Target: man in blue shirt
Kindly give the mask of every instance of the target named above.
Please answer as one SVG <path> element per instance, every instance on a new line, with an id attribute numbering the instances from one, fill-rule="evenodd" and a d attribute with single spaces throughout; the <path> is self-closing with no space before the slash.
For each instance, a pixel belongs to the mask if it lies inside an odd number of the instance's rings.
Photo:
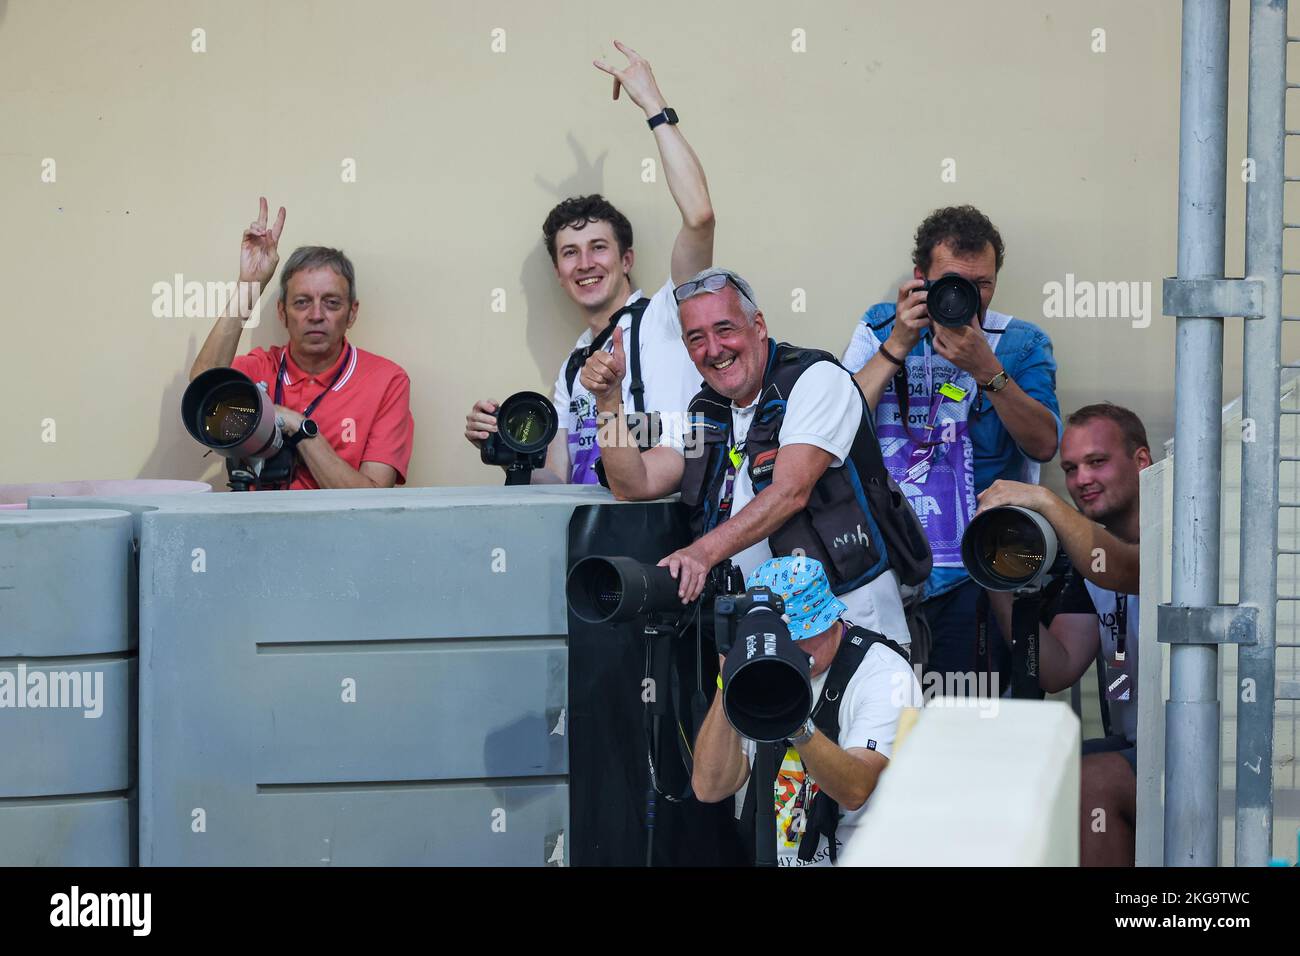
<path id="1" fill-rule="evenodd" d="M 989 309 L 1005 254 L 1000 232 L 982 212 L 969 205 L 935 210 L 917 229 L 913 254 L 914 278 L 901 286 L 896 303 L 874 304 L 861 319 L 843 358 L 875 414 L 885 462 L 924 525 L 934 553 L 934 571 L 924 587 L 922 610 L 932 636 L 925 667 L 951 689 L 973 686 L 970 678 L 985 668 L 999 672 L 998 689 L 1007 685 L 1010 657 L 993 620 L 977 654 L 976 607 L 981 592 L 963 569 L 960 554 L 961 536 L 977 508 L 976 496 L 1000 478 L 1037 484 L 1040 464 L 1054 458 L 1062 433 L 1051 341 L 1036 325 Z M 972 282 L 980 292 L 980 310 L 967 326 L 947 327 L 930 321 L 924 284 L 953 272 Z"/>

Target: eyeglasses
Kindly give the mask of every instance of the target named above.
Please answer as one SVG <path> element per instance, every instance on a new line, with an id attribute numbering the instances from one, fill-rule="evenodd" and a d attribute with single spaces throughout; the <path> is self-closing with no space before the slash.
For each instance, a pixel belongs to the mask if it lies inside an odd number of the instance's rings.
<path id="1" fill-rule="evenodd" d="M 729 283 L 736 289 L 740 297 L 757 310 L 757 305 L 745 291 L 728 273 L 718 273 L 697 281 L 689 281 L 675 288 L 674 295 L 676 300 L 679 304 L 691 296 L 701 288 L 710 292 L 718 292 Z"/>

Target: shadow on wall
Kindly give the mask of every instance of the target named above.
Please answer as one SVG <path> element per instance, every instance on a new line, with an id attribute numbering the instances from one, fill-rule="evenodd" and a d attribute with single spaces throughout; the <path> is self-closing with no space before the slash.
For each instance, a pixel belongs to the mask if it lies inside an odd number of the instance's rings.
<path id="1" fill-rule="evenodd" d="M 525 302 L 527 350 L 537 366 L 539 376 L 545 384 L 544 393 L 549 395 L 561 361 L 571 352 L 575 340 L 586 328 L 575 315 L 575 307 L 557 283 L 553 264 L 542 240 L 541 225 L 554 205 L 566 198 L 593 193 L 603 193 L 603 172 L 607 151 L 592 161 L 571 131 L 566 140 L 574 156 L 574 171 L 561 181 L 551 182 L 539 175 L 534 176 L 535 181 L 547 195 L 546 207 L 538 206 L 536 212 L 536 244 L 524 261 L 519 279 Z M 520 382 L 512 391 L 525 386 Z"/>
<path id="2" fill-rule="evenodd" d="M 156 443 L 135 478 L 163 478 L 206 481 L 217 490 L 224 486 L 224 460 L 214 454 L 205 458 L 203 448 L 189 436 L 181 420 L 180 407 L 183 394 L 189 383 L 189 372 L 198 353 L 198 334 L 191 334 L 187 345 L 186 358 L 161 393 Z"/>

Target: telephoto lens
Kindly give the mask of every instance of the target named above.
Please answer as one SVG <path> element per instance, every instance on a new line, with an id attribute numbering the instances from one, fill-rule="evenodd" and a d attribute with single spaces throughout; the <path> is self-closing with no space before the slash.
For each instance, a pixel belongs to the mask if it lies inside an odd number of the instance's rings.
<path id="1" fill-rule="evenodd" d="M 733 601 L 740 617 L 735 624 L 735 637 L 722 668 L 724 714 L 739 734 L 760 743 L 778 742 L 794 735 L 809 717 L 813 704 L 809 658 L 792 639 L 780 612 L 782 607 L 767 588 L 754 588 L 739 598 L 719 598 L 718 614 L 725 614 L 728 603 Z"/>
<path id="2" fill-rule="evenodd" d="M 222 367 L 207 370 L 194 379 L 183 394 L 181 408 L 183 422 L 190 435 L 201 444 L 231 459 L 242 461 L 273 458 L 283 445 L 283 438 L 277 425 L 274 405 L 269 396 L 242 373 L 232 368 Z"/>
<path id="3" fill-rule="evenodd" d="M 646 564 L 627 557 L 589 556 L 578 561 L 569 572 L 566 584 L 566 594 L 569 606 L 578 618 L 589 624 L 623 623 L 651 614 L 678 614 L 685 609 L 678 594 L 678 584 L 667 568 Z"/>
<path id="4" fill-rule="evenodd" d="M 969 280 L 955 273 L 948 273 L 938 279 L 925 284 L 928 293 L 926 303 L 930 318 L 944 327 L 958 327 L 967 325 L 979 312 L 981 300 L 979 289 Z"/>
<path id="5" fill-rule="evenodd" d="M 1048 521 L 1035 511 L 1018 506 L 1002 506 L 980 513 L 969 524 L 962 538 L 962 557 L 966 570 L 977 584 L 989 591 L 1016 591 L 1032 589 L 1045 583 L 1048 579 L 1064 570 L 1065 555 L 1059 552 L 1056 533 Z"/>

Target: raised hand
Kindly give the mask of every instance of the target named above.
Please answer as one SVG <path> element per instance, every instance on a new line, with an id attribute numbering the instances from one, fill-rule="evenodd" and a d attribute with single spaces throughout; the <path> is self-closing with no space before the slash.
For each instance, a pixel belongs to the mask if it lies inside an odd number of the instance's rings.
<path id="1" fill-rule="evenodd" d="M 284 225 L 286 214 L 284 207 L 280 207 L 276 221 L 268 228 L 268 205 L 265 197 L 260 197 L 259 218 L 250 225 L 243 235 L 240 258 L 240 281 L 245 282 L 257 282 L 264 287 L 274 274 L 279 261 L 278 241 Z"/>
<path id="2" fill-rule="evenodd" d="M 923 288 L 924 280 L 910 279 L 899 288 L 896 310 L 896 318 L 890 338 L 902 352 L 895 352 L 900 358 L 914 347 L 924 332 L 930 325 L 926 302 L 928 294 Z"/>
<path id="3" fill-rule="evenodd" d="M 596 400 L 597 409 L 602 412 L 616 412 L 622 399 L 622 384 L 626 369 L 626 361 L 622 337 L 623 328 L 615 328 L 612 336 L 613 352 L 597 351 L 592 354 L 584 365 L 580 377 L 581 384 L 589 390 Z"/>
<path id="4" fill-rule="evenodd" d="M 599 69 L 615 78 L 613 98 L 618 99 L 620 86 L 626 88 L 634 103 L 645 111 L 646 115 L 650 117 L 662 112 L 666 105 L 655 80 L 649 62 L 643 58 L 634 50 L 615 40 L 614 46 L 626 56 L 629 62 L 626 67 L 620 70 L 613 68 L 602 59 L 593 60 L 593 64 Z"/>

